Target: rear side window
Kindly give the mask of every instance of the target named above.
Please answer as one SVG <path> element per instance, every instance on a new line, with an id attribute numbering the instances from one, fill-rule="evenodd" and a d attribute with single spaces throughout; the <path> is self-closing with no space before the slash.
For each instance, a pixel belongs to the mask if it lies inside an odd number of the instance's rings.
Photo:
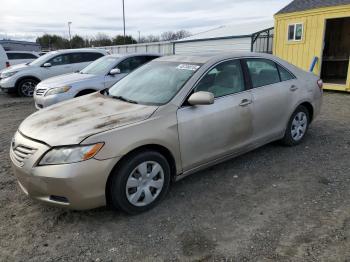
<path id="1" fill-rule="evenodd" d="M 281 80 L 282 81 L 287 81 L 295 78 L 294 75 L 293 75 L 288 71 L 284 68 L 282 66 L 278 65 L 278 69 L 280 74 Z"/>
<path id="2" fill-rule="evenodd" d="M 94 61 L 102 57 L 103 56 L 105 56 L 101 53 L 97 53 L 89 52 L 87 53 L 82 53 L 82 58 L 83 62 L 89 62 Z"/>
<path id="3" fill-rule="evenodd" d="M 21 59 L 35 59 L 38 58 L 34 55 L 29 53 L 7 53 L 8 59 L 12 60 Z"/>
<path id="4" fill-rule="evenodd" d="M 248 69 L 251 79 L 253 87 L 254 88 L 274 84 L 280 82 L 280 78 L 278 70 L 276 65 L 273 61 L 266 59 L 247 59 L 246 61 Z"/>
<path id="5" fill-rule="evenodd" d="M 195 89 L 195 92 L 204 91 L 213 93 L 215 98 L 233 94 L 241 92 L 245 90 L 244 78 L 240 62 L 239 60 L 232 60 L 234 61 L 229 61 L 219 64 L 209 71 L 200 81 Z"/>
<path id="6" fill-rule="evenodd" d="M 99 53 L 88 52 L 84 53 L 85 52 L 80 52 L 78 53 L 74 53 L 70 54 L 71 58 L 71 63 L 81 63 L 94 61 L 103 56 L 103 54 Z"/>
<path id="7" fill-rule="evenodd" d="M 143 59 L 143 63 L 147 63 L 159 57 L 155 56 L 144 56 Z"/>

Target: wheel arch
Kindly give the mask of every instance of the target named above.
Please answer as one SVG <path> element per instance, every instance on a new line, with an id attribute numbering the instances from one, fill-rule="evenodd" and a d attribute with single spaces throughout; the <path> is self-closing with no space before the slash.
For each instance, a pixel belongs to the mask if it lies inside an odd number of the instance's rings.
<path id="1" fill-rule="evenodd" d="M 132 155 L 135 154 L 146 151 L 155 151 L 161 154 L 165 157 L 169 164 L 171 172 L 171 182 L 175 182 L 177 174 L 177 170 L 176 165 L 175 158 L 169 149 L 164 146 L 157 144 L 146 144 L 148 145 L 144 145 L 137 147 L 130 151 L 121 158 L 115 165 L 110 173 L 106 182 L 105 190 L 106 202 L 108 205 L 109 201 L 109 190 L 110 182 L 112 175 L 117 168 L 121 165 L 122 165 L 125 160 Z"/>
<path id="2" fill-rule="evenodd" d="M 310 124 L 313 120 L 314 116 L 314 108 L 312 104 L 310 102 L 306 101 L 302 103 L 296 107 L 296 108 L 300 106 L 303 106 L 308 110 L 310 119 Z"/>
<path id="3" fill-rule="evenodd" d="M 99 91 L 93 88 L 85 88 L 80 90 L 79 90 L 75 96 L 75 97 L 79 97 L 80 96 L 89 94 L 95 92 Z"/>
<path id="4" fill-rule="evenodd" d="M 16 80 L 15 85 L 16 88 L 18 88 L 18 84 L 25 79 L 31 79 L 36 80 L 39 84 L 41 81 L 38 77 L 30 75 L 25 75 L 27 76 L 22 76 Z"/>

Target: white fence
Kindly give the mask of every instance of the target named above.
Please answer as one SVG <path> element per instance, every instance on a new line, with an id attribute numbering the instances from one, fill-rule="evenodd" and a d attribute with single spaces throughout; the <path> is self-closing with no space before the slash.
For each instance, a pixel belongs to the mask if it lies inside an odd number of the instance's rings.
<path id="1" fill-rule="evenodd" d="M 136 53 L 152 53 L 166 55 L 170 55 L 174 54 L 174 44 L 170 42 L 156 42 L 152 43 L 148 43 L 136 44 L 126 45 L 112 46 L 98 47 L 108 50 L 111 54 L 115 54 Z"/>
<path id="2" fill-rule="evenodd" d="M 203 52 L 204 53 L 214 53 L 236 51 L 248 51 L 272 53 L 273 35 L 273 29 L 266 29 L 266 30 L 253 35 L 250 37 L 232 37 L 197 40 L 196 41 L 174 42 L 159 42 L 136 44 L 112 46 L 98 47 L 107 50 L 112 54 L 141 53 L 149 53 L 167 55 L 179 54 L 184 55 Z"/>

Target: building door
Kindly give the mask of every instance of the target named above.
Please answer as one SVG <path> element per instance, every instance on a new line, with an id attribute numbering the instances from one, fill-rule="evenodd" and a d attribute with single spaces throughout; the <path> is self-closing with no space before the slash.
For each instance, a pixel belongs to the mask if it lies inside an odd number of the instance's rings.
<path id="1" fill-rule="evenodd" d="M 326 21 L 326 26 L 322 64 L 321 77 L 325 83 L 330 84 L 346 85 L 347 81 L 349 68 L 350 46 L 350 17 L 344 18 L 330 19 Z"/>

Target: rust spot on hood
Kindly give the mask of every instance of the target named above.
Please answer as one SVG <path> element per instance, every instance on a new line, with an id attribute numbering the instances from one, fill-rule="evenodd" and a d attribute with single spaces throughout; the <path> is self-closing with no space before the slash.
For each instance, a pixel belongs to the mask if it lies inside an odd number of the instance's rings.
<path id="1" fill-rule="evenodd" d="M 120 119 L 113 119 L 108 121 L 107 121 L 103 123 L 99 124 L 94 127 L 95 129 L 99 129 L 103 128 L 107 126 L 112 126 L 117 124 L 120 123 Z"/>
<path id="2" fill-rule="evenodd" d="M 51 118 L 47 118 L 38 122 L 35 123 L 34 126 L 40 126 L 48 124 L 53 122 L 57 122 L 66 118 L 66 117 L 62 115 L 58 115 L 58 116 Z"/>
<path id="3" fill-rule="evenodd" d="M 70 118 L 72 119 L 68 119 L 64 121 L 57 124 L 57 127 L 61 127 L 67 125 L 68 125 L 75 122 L 79 120 L 79 118 Z"/>

